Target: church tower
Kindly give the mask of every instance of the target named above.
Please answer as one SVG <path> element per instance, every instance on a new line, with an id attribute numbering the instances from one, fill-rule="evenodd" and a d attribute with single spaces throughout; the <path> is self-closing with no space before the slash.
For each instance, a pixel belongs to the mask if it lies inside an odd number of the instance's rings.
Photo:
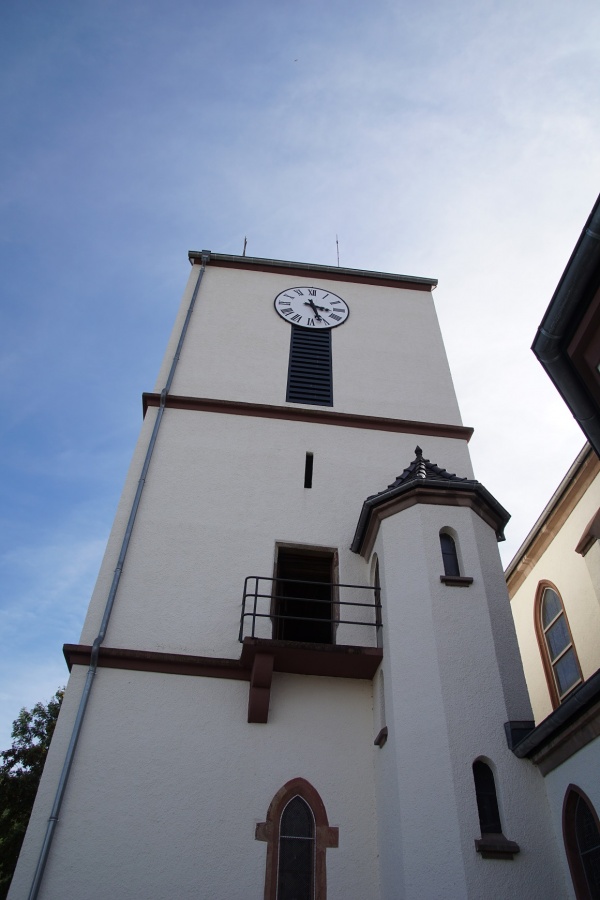
<path id="1" fill-rule="evenodd" d="M 59 900 L 77 896 L 92 900 L 436 900 L 568 897 L 558 865 L 541 776 L 530 762 L 514 757 L 508 744 L 531 717 L 497 546 L 509 515 L 473 476 L 467 445 L 473 430 L 462 425 L 432 299 L 433 279 L 203 252 L 190 253 L 191 274 L 154 391 L 144 395 L 144 422 L 79 642 L 64 648 L 71 677 L 9 900 Z"/>

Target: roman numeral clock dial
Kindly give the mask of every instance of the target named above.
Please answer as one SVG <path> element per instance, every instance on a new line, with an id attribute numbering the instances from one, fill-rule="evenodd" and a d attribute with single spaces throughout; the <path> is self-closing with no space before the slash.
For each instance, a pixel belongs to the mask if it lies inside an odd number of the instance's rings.
<path id="1" fill-rule="evenodd" d="M 297 287 L 287 289 L 275 297 L 274 305 L 277 312 L 282 318 L 299 327 L 310 329 L 330 329 L 338 326 L 345 322 L 349 314 L 349 309 L 346 303 L 338 296 L 321 288 L 309 287 Z"/>

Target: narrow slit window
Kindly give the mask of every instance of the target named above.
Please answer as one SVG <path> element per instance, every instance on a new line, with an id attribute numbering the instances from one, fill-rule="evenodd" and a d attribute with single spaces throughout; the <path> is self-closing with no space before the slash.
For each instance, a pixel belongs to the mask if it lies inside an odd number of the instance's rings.
<path id="1" fill-rule="evenodd" d="M 304 488 L 308 489 L 312 488 L 313 470 L 313 454 L 307 451 L 305 461 Z"/>
<path id="2" fill-rule="evenodd" d="M 493 833 L 498 834 L 502 832 L 499 810 L 493 773 L 489 765 L 479 759 L 473 765 L 473 771 L 480 824 L 481 835 Z"/>
<path id="3" fill-rule="evenodd" d="M 292 325 L 291 334 L 286 401 L 326 406 L 333 406 L 332 377 L 331 331 L 323 329 L 316 331 Z"/>
<path id="4" fill-rule="evenodd" d="M 475 840 L 476 851 L 485 859 L 499 859 L 512 860 L 520 851 L 519 845 L 515 842 L 507 839 L 502 832 L 502 827 L 493 771 L 487 763 L 480 759 L 474 762 L 472 768 L 474 780 L 481 838 Z"/>
<path id="5" fill-rule="evenodd" d="M 445 532 L 440 532 L 440 542 L 443 562 L 444 572 L 445 576 L 459 576 L 460 574 L 457 551 L 455 542 L 452 536 Z"/>

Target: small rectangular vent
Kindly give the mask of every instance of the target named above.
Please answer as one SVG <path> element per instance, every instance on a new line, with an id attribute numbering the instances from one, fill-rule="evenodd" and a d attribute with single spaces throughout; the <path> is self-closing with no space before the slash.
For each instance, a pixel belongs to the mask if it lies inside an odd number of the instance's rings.
<path id="1" fill-rule="evenodd" d="M 286 401 L 328 406 L 333 406 L 332 381 L 331 330 L 324 330 L 315 331 L 292 325 Z"/>

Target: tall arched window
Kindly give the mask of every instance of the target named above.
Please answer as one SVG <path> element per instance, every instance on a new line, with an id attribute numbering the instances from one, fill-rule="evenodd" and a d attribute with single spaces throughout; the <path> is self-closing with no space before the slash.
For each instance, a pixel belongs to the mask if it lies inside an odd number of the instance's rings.
<path id="1" fill-rule="evenodd" d="M 324 804 L 315 788 L 303 778 L 296 778 L 286 783 L 276 794 L 268 809 L 266 821 L 256 826 L 256 839 L 267 842 L 265 889 L 264 900 L 326 900 L 327 893 L 326 870 L 326 849 L 338 847 L 338 828 L 329 826 Z"/>
<path id="2" fill-rule="evenodd" d="M 445 576 L 459 576 L 460 574 L 457 550 L 455 540 L 449 533 L 442 531 L 439 536 L 443 562 L 444 572 Z"/>
<path id="3" fill-rule="evenodd" d="M 312 900 L 314 893 L 313 889 L 315 868 L 315 825 L 311 809 L 301 797 L 295 796 L 286 806 L 281 817 L 279 840 L 277 900 Z"/>
<path id="4" fill-rule="evenodd" d="M 542 582 L 538 587 L 535 612 L 535 623 L 537 636 L 549 690 L 553 705 L 556 708 L 582 680 L 581 671 L 562 600 L 555 586 L 547 582 Z"/>
<path id="5" fill-rule="evenodd" d="M 498 834 L 502 832 L 499 810 L 493 773 L 489 765 L 481 760 L 477 760 L 473 765 L 473 771 L 481 833 L 485 834 L 494 833 Z"/>
<path id="6" fill-rule="evenodd" d="M 571 784 L 567 790 L 563 806 L 563 834 L 567 856 L 577 900 L 598 900 L 600 896 L 600 823 L 594 807 L 581 789 Z"/>
<path id="7" fill-rule="evenodd" d="M 481 834 L 481 838 L 474 841 L 477 852 L 485 859 L 503 859 L 510 860 L 521 850 L 516 842 L 508 840 L 502 832 L 499 808 L 493 771 L 488 763 L 480 759 L 474 762 L 472 766 Z"/>

